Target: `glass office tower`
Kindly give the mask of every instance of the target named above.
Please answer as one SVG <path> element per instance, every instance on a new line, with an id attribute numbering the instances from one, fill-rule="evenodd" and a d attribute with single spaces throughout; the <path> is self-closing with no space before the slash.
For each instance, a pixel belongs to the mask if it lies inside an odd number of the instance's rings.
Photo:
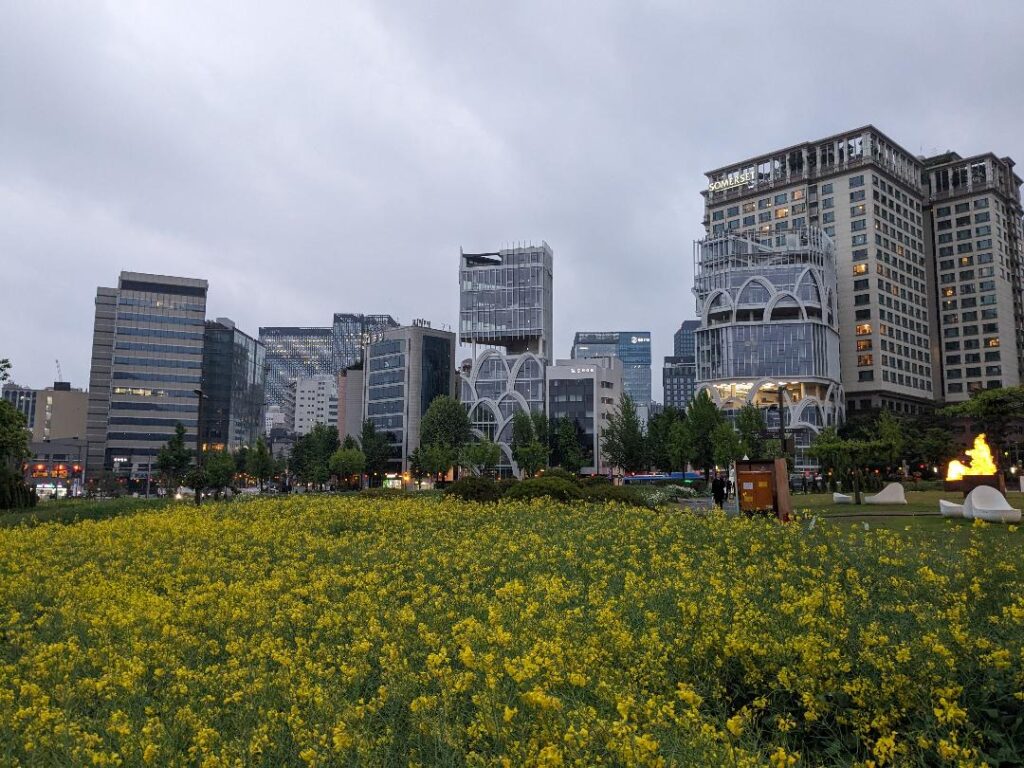
<path id="1" fill-rule="evenodd" d="M 149 478 L 158 451 L 167 441 L 180 421 L 186 429 L 186 440 L 193 446 L 197 435 L 198 397 L 195 391 L 201 384 L 206 303 L 208 285 L 205 280 L 127 272 L 121 272 L 117 289 L 100 287 L 97 291 L 87 422 L 89 475 L 109 469 L 133 481 Z"/>
<path id="2" fill-rule="evenodd" d="M 276 405 L 285 407 L 287 387 L 300 378 L 306 378 L 322 374 L 334 374 L 334 339 L 332 327 L 264 327 L 259 329 L 259 341 L 264 346 L 267 366 L 266 389 L 266 406 Z"/>
<path id="3" fill-rule="evenodd" d="M 214 450 L 234 451 L 243 446 L 252 446 L 263 429 L 263 420 L 266 372 L 265 351 L 261 343 L 236 328 L 233 322 L 225 317 L 206 322 L 203 361 L 203 391 L 207 398 L 204 402 L 200 430 L 200 442 Z"/>
<path id="4" fill-rule="evenodd" d="M 651 333 L 647 331 L 621 331 L 617 332 L 576 332 L 571 353 L 571 359 L 588 359 L 600 357 L 615 357 L 623 363 L 623 391 L 639 406 L 649 406 L 652 399 L 651 360 Z"/>

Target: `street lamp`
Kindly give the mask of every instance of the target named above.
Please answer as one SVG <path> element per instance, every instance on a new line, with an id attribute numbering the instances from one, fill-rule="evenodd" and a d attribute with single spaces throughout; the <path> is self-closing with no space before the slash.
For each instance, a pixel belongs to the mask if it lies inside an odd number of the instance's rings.
<path id="1" fill-rule="evenodd" d="M 197 388 L 193 390 L 198 398 L 197 425 L 196 446 L 197 467 L 202 467 L 203 463 L 203 455 L 201 443 L 202 411 L 203 413 L 203 400 L 209 398 L 201 389 Z"/>

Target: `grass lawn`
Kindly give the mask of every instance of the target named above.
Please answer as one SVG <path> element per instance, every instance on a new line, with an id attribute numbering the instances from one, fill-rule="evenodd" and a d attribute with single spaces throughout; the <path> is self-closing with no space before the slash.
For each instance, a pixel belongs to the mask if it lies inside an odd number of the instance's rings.
<path id="1" fill-rule="evenodd" d="M 82 520 L 101 520 L 145 510 L 153 510 L 166 507 L 176 502 L 168 499 L 152 499 L 124 497 L 116 499 L 67 499 L 44 501 L 39 502 L 36 507 L 26 510 L 0 512 L 0 528 L 17 526 L 22 524 L 31 525 L 47 522 L 70 523 Z"/>

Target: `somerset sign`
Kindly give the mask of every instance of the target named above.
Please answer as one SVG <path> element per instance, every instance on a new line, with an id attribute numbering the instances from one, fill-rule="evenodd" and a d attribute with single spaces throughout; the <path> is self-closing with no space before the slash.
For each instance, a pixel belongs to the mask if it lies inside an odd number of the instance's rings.
<path id="1" fill-rule="evenodd" d="M 749 170 L 737 176 L 730 176 L 726 178 L 713 181 L 709 184 L 709 191 L 714 192 L 729 189 L 734 187 L 752 183 L 756 180 L 753 170 Z"/>

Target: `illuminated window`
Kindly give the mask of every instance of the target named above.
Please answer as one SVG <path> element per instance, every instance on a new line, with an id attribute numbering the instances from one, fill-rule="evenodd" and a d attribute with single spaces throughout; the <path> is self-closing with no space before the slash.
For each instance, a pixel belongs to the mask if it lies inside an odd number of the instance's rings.
<path id="1" fill-rule="evenodd" d="M 862 263 L 858 263 L 853 265 L 853 275 L 862 275 L 867 273 L 867 265 Z"/>
<path id="2" fill-rule="evenodd" d="M 947 287 L 942 289 L 942 296 L 946 297 L 956 296 L 956 287 Z"/>
<path id="3" fill-rule="evenodd" d="M 860 336 L 863 335 L 868 335 L 872 333 L 872 328 L 870 323 L 864 323 L 856 326 L 856 335 Z"/>
<path id="4" fill-rule="evenodd" d="M 985 338 L 985 346 L 992 348 L 1000 346 L 1000 341 L 998 337 Z"/>
<path id="5" fill-rule="evenodd" d="M 873 365 L 873 354 L 862 354 L 858 356 L 858 366 L 861 367 L 869 366 Z"/>
<path id="6" fill-rule="evenodd" d="M 785 217 L 789 215 L 789 207 L 780 207 L 775 210 L 775 218 L 780 219 Z"/>
<path id="7" fill-rule="evenodd" d="M 872 339 L 859 339 L 856 343 L 856 347 L 857 351 L 866 351 L 872 349 Z"/>

